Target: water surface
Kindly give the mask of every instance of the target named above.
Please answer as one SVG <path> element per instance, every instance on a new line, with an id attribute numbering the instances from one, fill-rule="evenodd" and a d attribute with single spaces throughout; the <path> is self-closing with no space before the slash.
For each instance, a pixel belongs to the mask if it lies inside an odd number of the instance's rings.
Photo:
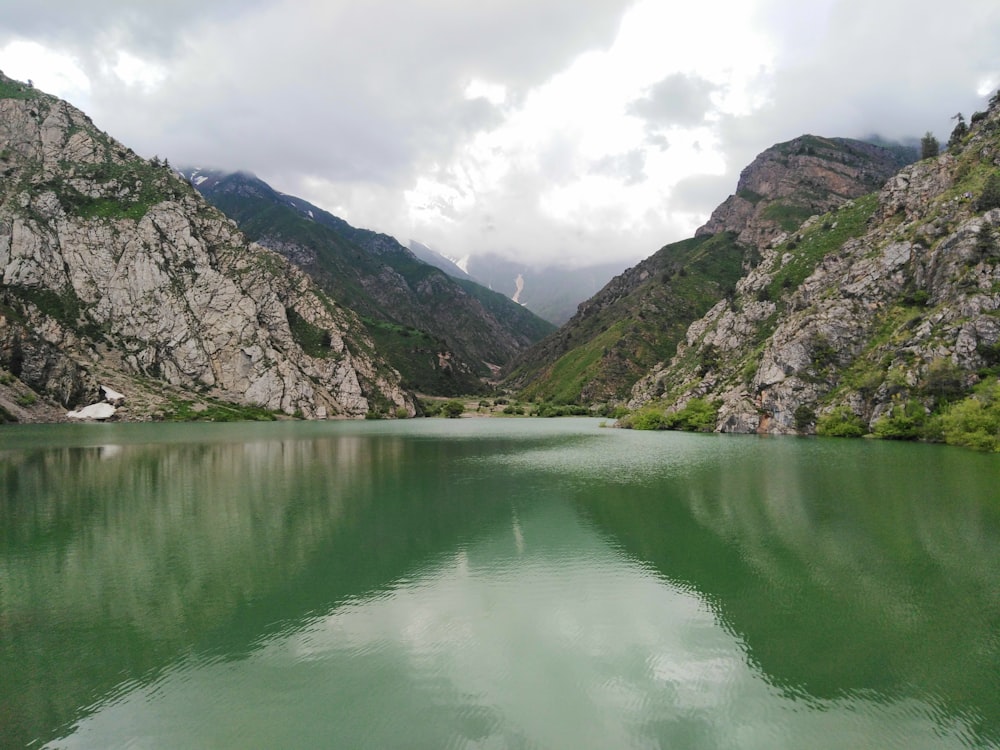
<path id="1" fill-rule="evenodd" d="M 466 420 L 371 423 L 298 423 L 222 425 L 73 425 L 0 429 L 0 746 L 70 748 L 888 748 L 1000 747 L 1000 466 L 996 458 L 948 448 L 885 443 L 630 432 L 599 428 L 597 420 Z"/>

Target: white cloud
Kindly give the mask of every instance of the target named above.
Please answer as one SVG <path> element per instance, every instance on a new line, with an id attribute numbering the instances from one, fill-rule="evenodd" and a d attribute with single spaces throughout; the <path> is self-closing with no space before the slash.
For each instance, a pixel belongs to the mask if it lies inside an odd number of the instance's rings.
<path id="1" fill-rule="evenodd" d="M 71 101 L 85 107 L 91 88 L 89 79 L 74 56 L 45 46 L 38 42 L 23 40 L 13 40 L 0 49 L 0 70 L 10 77 L 24 81 L 31 80 L 36 87 Z"/>
<path id="2" fill-rule="evenodd" d="M 167 71 L 163 66 L 142 59 L 128 52 L 121 50 L 117 52 L 115 64 L 109 70 L 119 79 L 128 86 L 137 86 L 147 90 L 152 90 L 162 83 L 167 77 Z"/>
<path id="3" fill-rule="evenodd" d="M 107 130 L 143 154 L 255 172 L 279 189 L 307 198 L 358 225 L 425 241 L 454 256 L 492 250 L 530 261 L 634 260 L 692 232 L 735 186 L 739 171 L 762 149 L 806 132 L 832 136 L 948 134 L 952 113 L 982 108 L 982 98 L 1000 83 L 1000 5 L 984 0 L 955 0 L 945 12 L 910 0 L 821 0 L 805 4 L 788 0 L 716 0 L 683 4 L 649 0 L 522 0 L 457 5 L 434 0 L 352 2 L 348 0 L 228 0 L 135 5 L 124 0 L 97 0 L 84 6 L 69 0 L 42 0 L 10 9 L 0 32 L 0 68 L 81 105 Z"/>

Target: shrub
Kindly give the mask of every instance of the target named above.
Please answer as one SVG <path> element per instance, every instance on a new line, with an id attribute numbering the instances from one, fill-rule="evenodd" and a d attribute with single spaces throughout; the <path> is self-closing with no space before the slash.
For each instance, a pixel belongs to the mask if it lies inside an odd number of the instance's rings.
<path id="1" fill-rule="evenodd" d="M 926 307 L 930 299 L 929 293 L 923 289 L 916 289 L 911 291 L 907 291 L 903 296 L 902 301 L 904 305 L 918 307 Z"/>
<path id="2" fill-rule="evenodd" d="M 615 405 L 609 404 L 605 404 L 599 411 L 600 416 L 607 417 L 617 420 L 621 419 L 629 413 L 627 407 L 621 404 Z"/>
<path id="3" fill-rule="evenodd" d="M 919 401 L 908 401 L 893 406 L 889 413 L 877 420 L 872 427 L 873 434 L 878 438 L 896 440 L 916 440 L 923 437 L 927 416 L 926 410 Z"/>
<path id="4" fill-rule="evenodd" d="M 29 393 L 31 392 L 19 395 L 16 400 L 18 404 L 25 407 L 29 407 L 37 403 L 37 396 L 33 393 Z"/>
<path id="5" fill-rule="evenodd" d="M 451 400 L 446 402 L 445 402 L 441 408 L 442 413 L 448 418 L 456 418 L 461 417 L 465 410 L 465 406 L 464 403 L 458 400 Z"/>
<path id="6" fill-rule="evenodd" d="M 973 395 L 951 406 L 939 417 L 938 424 L 944 440 L 949 444 L 969 447 L 980 450 L 1000 452 L 1000 379 L 979 385 Z"/>
<path id="7" fill-rule="evenodd" d="M 840 406 L 817 418 L 817 435 L 832 437 L 862 437 L 866 431 L 862 419 L 846 406 Z"/>
<path id="8" fill-rule="evenodd" d="M 800 404 L 794 411 L 794 421 L 795 427 L 798 432 L 805 432 L 816 420 L 816 415 L 812 408 L 804 404 Z"/>
<path id="9" fill-rule="evenodd" d="M 822 370 L 837 363 L 837 352 L 828 339 L 823 334 L 816 334 L 811 341 L 811 359 L 812 363 L 817 370 Z"/>
<path id="10" fill-rule="evenodd" d="M 941 403 L 955 400 L 965 394 L 965 373 L 948 359 L 941 358 L 933 361 L 930 365 L 924 383 L 924 391 Z"/>
<path id="11" fill-rule="evenodd" d="M 437 416 L 441 413 L 442 407 L 441 402 L 435 401 L 427 400 L 421 402 L 421 405 L 424 416 L 429 417 Z"/>
<path id="12" fill-rule="evenodd" d="M 628 416 L 623 421 L 621 425 L 627 428 L 639 430 L 660 430 L 666 428 L 666 423 L 663 412 L 656 408 L 647 408 Z"/>
<path id="13" fill-rule="evenodd" d="M 700 398 L 692 398 L 687 403 L 684 408 L 677 412 L 665 415 L 664 420 L 664 425 L 666 429 L 689 431 L 709 432 L 715 429 L 720 402 L 713 402 Z"/>

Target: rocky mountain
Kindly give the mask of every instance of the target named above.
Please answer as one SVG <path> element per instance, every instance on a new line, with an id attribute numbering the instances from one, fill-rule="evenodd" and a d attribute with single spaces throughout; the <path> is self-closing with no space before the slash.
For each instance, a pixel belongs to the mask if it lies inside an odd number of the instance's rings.
<path id="1" fill-rule="evenodd" d="M 360 315 L 379 350 L 403 376 L 405 386 L 434 396 L 483 392 L 485 379 L 493 378 L 512 358 L 555 328 L 507 298 L 468 279 L 456 279 L 424 261 L 388 235 L 354 227 L 343 220 L 302 199 L 280 193 L 253 175 L 186 168 L 182 172 L 211 203 L 230 216 L 251 239 L 284 255 L 311 276 L 331 297 Z"/>
<path id="2" fill-rule="evenodd" d="M 734 294 L 737 281 L 761 260 L 760 248 L 806 218 L 869 192 L 898 170 L 901 159 L 895 151 L 858 141 L 806 136 L 768 148 L 742 173 L 737 194 L 726 200 L 692 239 L 671 244 L 614 279 L 581 306 L 568 323 L 520 357 L 512 367 L 508 383 L 526 398 L 587 403 L 627 400 L 633 385 L 657 363 L 671 358 L 689 325 L 710 310 L 719 301 Z"/>
<path id="3" fill-rule="evenodd" d="M 897 171 L 918 158 L 917 150 L 891 148 L 851 139 L 805 135 L 787 142 L 776 144 L 759 155 L 741 173 L 736 192 L 715 210 L 707 223 L 696 231 L 696 237 L 734 231 L 740 243 L 760 248 L 766 247 L 780 232 L 793 230 L 809 217 L 832 210 L 847 200 L 877 190 Z"/>
<path id="4" fill-rule="evenodd" d="M 1000 222 L 1000 93 L 986 111 L 973 114 L 969 131 L 957 134 L 948 152 L 901 169 L 880 191 L 846 203 L 770 240 L 759 263 L 737 283 L 735 294 L 717 302 L 703 318 L 690 325 L 676 353 L 635 385 L 629 405 L 639 411 L 626 421 L 642 426 L 691 426 L 735 432 L 860 435 L 871 432 L 880 437 L 942 439 L 1000 449 L 1000 433 L 986 417 L 1000 393 L 1000 253 L 997 226 Z"/>
<path id="5" fill-rule="evenodd" d="M 748 260 L 748 249 L 736 242 L 733 233 L 723 233 L 716 236 L 695 238 L 672 244 L 613 279 L 593 297 L 581 304 L 569 322 L 516 360 L 505 383 L 521 393 L 522 398 L 546 400 L 564 404 L 613 402 L 626 399 L 633 383 L 658 362 L 671 355 L 689 323 L 702 315 L 738 281 Z"/>
<path id="6" fill-rule="evenodd" d="M 100 401 L 110 390 L 126 397 L 117 417 L 128 419 L 247 415 L 239 407 L 254 407 L 260 417 L 280 412 L 308 417 L 363 416 L 370 412 L 414 414 L 413 398 L 400 386 L 400 375 L 383 361 L 356 315 L 330 299 L 307 276 L 279 254 L 251 242 L 164 163 L 145 160 L 97 129 L 83 113 L 59 99 L 0 75 L 0 420 L 36 421 L 63 418 L 67 409 Z"/>

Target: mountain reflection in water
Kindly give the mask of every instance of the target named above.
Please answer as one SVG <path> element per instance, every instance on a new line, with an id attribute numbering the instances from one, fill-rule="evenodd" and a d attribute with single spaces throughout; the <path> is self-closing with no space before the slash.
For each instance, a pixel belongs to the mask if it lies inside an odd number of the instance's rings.
<path id="1" fill-rule="evenodd" d="M 394 424 L 164 425 L 6 430 L 0 450 L 0 746 L 142 747 L 970 747 L 1000 743 L 1000 505 L 993 496 L 995 458 L 942 448 L 849 441 L 787 440 L 637 433 L 598 429 L 594 420 L 426 420 Z"/>

